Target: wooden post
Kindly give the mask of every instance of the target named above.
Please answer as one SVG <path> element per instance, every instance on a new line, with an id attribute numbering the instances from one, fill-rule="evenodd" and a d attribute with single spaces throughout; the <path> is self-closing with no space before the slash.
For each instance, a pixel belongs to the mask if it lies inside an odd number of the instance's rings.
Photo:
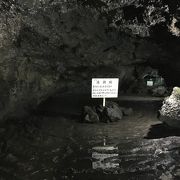
<path id="1" fill-rule="evenodd" d="M 106 105 L 106 101 L 104 97 L 103 99 L 103 107 L 107 106 Z"/>

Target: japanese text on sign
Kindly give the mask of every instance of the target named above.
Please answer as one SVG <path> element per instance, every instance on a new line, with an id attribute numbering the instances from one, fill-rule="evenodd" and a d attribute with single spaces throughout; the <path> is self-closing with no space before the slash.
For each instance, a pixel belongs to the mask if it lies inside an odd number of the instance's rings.
<path id="1" fill-rule="evenodd" d="M 117 78 L 93 78 L 92 81 L 92 94 L 91 92 L 92 98 L 117 98 L 118 96 L 118 89 L 119 79 Z"/>

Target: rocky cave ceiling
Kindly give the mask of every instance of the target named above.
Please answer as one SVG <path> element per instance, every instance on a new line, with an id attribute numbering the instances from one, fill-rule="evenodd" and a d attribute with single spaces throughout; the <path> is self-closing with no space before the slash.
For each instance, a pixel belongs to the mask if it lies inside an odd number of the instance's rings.
<path id="1" fill-rule="evenodd" d="M 180 0 L 0 0 L 0 7 L 0 96 L 1 100 L 0 105 L 1 118 L 5 118 L 19 114 L 23 117 L 33 107 L 35 107 L 43 100 L 57 92 L 86 92 L 89 88 L 91 78 L 103 76 L 114 77 L 119 77 L 121 89 L 132 89 L 131 85 L 136 81 L 137 76 L 134 72 L 142 73 L 146 71 L 147 65 L 158 69 L 166 80 L 168 85 L 179 85 L 180 65 L 179 59 L 180 55 L 179 47 L 180 25 Z"/>

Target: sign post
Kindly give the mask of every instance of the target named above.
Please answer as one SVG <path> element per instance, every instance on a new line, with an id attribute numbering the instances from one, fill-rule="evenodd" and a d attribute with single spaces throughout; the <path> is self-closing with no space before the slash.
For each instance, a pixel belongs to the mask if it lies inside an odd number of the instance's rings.
<path id="1" fill-rule="evenodd" d="M 104 99 L 103 97 L 103 107 L 105 107 L 106 101 L 105 97 Z"/>
<path id="2" fill-rule="evenodd" d="M 103 107 L 107 106 L 106 105 L 106 98 L 117 98 L 118 96 L 118 92 L 119 78 L 93 78 L 92 81 L 92 89 L 91 94 L 92 98 L 103 98 Z"/>

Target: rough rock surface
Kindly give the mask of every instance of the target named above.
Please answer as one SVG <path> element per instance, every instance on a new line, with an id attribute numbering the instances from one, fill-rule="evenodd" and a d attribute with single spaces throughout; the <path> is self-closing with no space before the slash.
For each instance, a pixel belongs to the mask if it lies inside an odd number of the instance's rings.
<path id="1" fill-rule="evenodd" d="M 164 122 L 170 126 L 174 128 L 180 128 L 180 88 L 178 87 L 174 87 L 172 92 L 171 96 L 168 97 L 164 100 L 163 105 L 161 108 L 160 113 L 160 120 Z"/>
<path id="2" fill-rule="evenodd" d="M 167 88 L 164 86 L 160 86 L 155 88 L 152 90 L 154 96 L 165 96 L 167 93 Z"/>
<path id="3" fill-rule="evenodd" d="M 151 114 L 151 108 L 144 108 L 145 111 L 134 112 L 133 116 L 125 117 L 125 120 L 110 124 L 93 124 L 93 125 L 77 123 L 75 119 L 70 119 L 59 117 L 35 117 L 32 119 L 26 119 L 26 123 L 22 120 L 14 122 L 10 121 L 4 125 L 5 131 L 0 133 L 0 179 L 15 180 L 13 179 L 34 180 L 39 179 L 82 180 L 88 179 L 99 180 L 117 180 L 121 179 L 126 180 L 132 179 L 145 180 L 180 180 L 180 136 L 179 130 L 175 134 L 175 130 L 169 132 L 168 128 L 156 119 L 154 115 L 154 110 Z M 104 159 L 95 170 L 94 164 L 98 163 L 96 159 L 92 156 L 93 149 L 98 147 L 105 148 L 104 141 L 109 148 L 116 148 L 115 154 L 117 154 L 116 158 L 111 158 L 112 154 L 105 152 L 99 152 L 99 157 Z M 140 112 L 144 114 L 144 117 L 139 115 Z M 106 169 L 102 167 L 107 164 Z M 147 135 L 149 138 L 142 138 Z M 148 135 L 150 130 L 151 136 Z"/>
<path id="4" fill-rule="evenodd" d="M 123 115 L 123 113 L 121 109 L 118 105 L 119 104 L 113 103 L 109 103 L 109 105 L 108 103 L 106 107 L 105 107 L 103 112 L 104 114 L 103 118 L 106 119 L 107 122 L 114 122 L 122 119 Z"/>
<path id="5" fill-rule="evenodd" d="M 68 1 L 64 0 L 60 1 L 56 0 L 0 0 L 0 88 L 0 119 L 6 119 L 10 116 L 26 116 L 28 112 L 34 109 L 40 102 L 56 92 L 77 91 L 88 92 L 91 78 L 94 77 L 119 77 L 120 81 L 120 88 L 124 93 L 139 92 L 138 88 L 142 85 L 140 78 L 148 65 L 152 65 L 156 68 L 166 67 L 162 73 L 167 80 L 171 80 L 175 83 L 179 67 L 178 57 L 180 56 L 179 45 L 179 1 L 150 0 L 146 1 L 142 0 L 135 1 L 131 0 L 116 1 L 102 0 L 93 1 L 73 0 Z M 171 72 L 171 77 L 166 75 L 168 71 Z"/>
<path id="6" fill-rule="evenodd" d="M 83 108 L 82 117 L 82 122 L 91 123 L 96 123 L 100 121 L 101 122 L 115 122 L 121 120 L 123 117 L 123 115 L 127 116 L 132 114 L 133 111 L 132 108 L 126 108 L 120 107 L 117 103 L 113 102 L 107 102 L 106 107 L 104 107 L 101 105 L 99 105 L 95 107 L 86 106 Z"/>
<path id="7" fill-rule="evenodd" d="M 82 117 L 83 122 L 88 123 L 95 123 L 99 122 L 99 117 L 95 110 L 92 108 L 88 106 L 86 106 L 83 108 L 83 112 Z"/>

